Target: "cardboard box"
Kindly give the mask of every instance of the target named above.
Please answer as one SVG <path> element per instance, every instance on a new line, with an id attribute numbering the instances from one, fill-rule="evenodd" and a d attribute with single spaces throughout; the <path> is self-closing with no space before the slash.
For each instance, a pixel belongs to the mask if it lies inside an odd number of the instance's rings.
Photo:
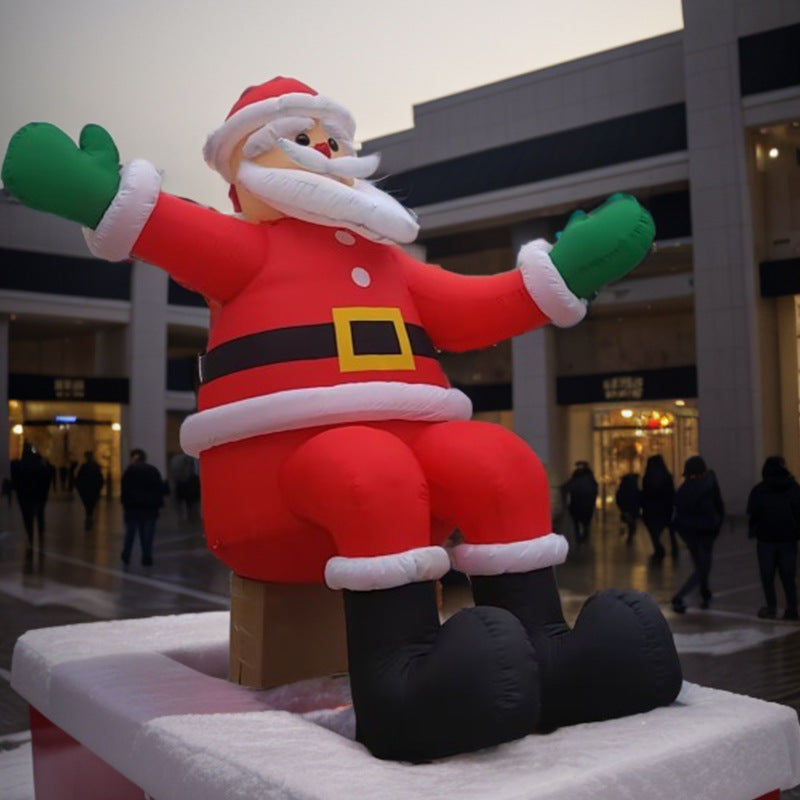
<path id="1" fill-rule="evenodd" d="M 346 672 L 348 668 L 343 600 L 340 592 L 331 590 L 323 585 L 263 583 L 233 574 L 231 588 L 230 653 L 229 677 L 234 683 L 253 688 L 266 688 L 314 677 Z"/>

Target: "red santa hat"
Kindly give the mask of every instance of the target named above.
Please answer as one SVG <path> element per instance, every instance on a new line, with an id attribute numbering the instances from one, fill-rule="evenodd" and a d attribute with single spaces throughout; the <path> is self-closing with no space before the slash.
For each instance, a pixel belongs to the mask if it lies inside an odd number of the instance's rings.
<path id="1" fill-rule="evenodd" d="M 277 77 L 262 84 L 247 88 L 233 106 L 224 123 L 208 137 L 204 149 L 204 159 L 231 184 L 235 180 L 229 163 L 234 150 L 241 141 L 266 128 L 274 121 L 283 117 L 311 117 L 322 120 L 337 131 L 339 137 L 350 143 L 355 134 L 355 122 L 351 114 L 343 107 L 320 95 L 310 87 L 295 79 L 283 77 Z"/>

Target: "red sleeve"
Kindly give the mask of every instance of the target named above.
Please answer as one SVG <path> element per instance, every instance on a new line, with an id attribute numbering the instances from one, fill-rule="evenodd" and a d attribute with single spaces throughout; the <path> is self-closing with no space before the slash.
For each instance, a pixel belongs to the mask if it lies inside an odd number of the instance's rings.
<path id="1" fill-rule="evenodd" d="M 180 284 L 213 300 L 225 303 L 248 283 L 263 264 L 267 255 L 267 238 L 264 226 L 226 215 L 165 193 L 161 193 L 154 209 L 132 250 L 134 256 L 164 269 Z"/>
<path id="2" fill-rule="evenodd" d="M 486 347 L 549 323 L 549 319 L 534 302 L 525 287 L 519 270 L 484 276 L 463 275 L 416 261 L 400 251 L 407 282 L 424 326 L 434 345 L 441 350 L 459 352 Z"/>

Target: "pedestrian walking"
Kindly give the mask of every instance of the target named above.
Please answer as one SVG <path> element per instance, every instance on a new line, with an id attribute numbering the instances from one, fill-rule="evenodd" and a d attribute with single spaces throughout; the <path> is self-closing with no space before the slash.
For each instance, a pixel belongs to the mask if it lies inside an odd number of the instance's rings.
<path id="1" fill-rule="evenodd" d="M 684 481 L 675 493 L 673 525 L 685 543 L 692 559 L 693 571 L 672 599 L 673 611 L 683 614 L 686 610 L 684 599 L 695 587 L 699 586 L 701 598 L 701 609 L 709 608 L 712 596 L 709 584 L 714 542 L 717 537 L 724 518 L 724 506 L 715 473 L 707 468 L 705 462 L 698 454 L 686 460 L 683 472 Z"/>
<path id="2" fill-rule="evenodd" d="M 121 499 L 124 510 L 125 533 L 124 544 L 121 558 L 126 567 L 130 562 L 131 552 L 135 540 L 138 534 L 141 548 L 141 562 L 143 566 L 151 566 L 153 562 L 152 552 L 156 523 L 163 500 L 165 489 L 164 481 L 158 469 L 147 462 L 146 454 L 140 447 L 131 451 L 131 462 L 123 474 L 121 481 Z"/>
<path id="3" fill-rule="evenodd" d="M 63 464 L 58 467 L 58 475 L 60 490 L 65 493 L 68 489 L 69 469 L 67 464 Z"/>
<path id="4" fill-rule="evenodd" d="M 775 574 L 779 576 L 785 594 L 785 608 L 783 620 L 798 620 L 798 601 L 795 575 L 797 567 L 798 541 L 800 537 L 800 487 L 781 456 L 771 456 L 766 459 L 762 467 L 762 481 L 752 488 L 748 498 L 747 511 L 749 519 L 749 537 L 756 539 L 757 555 L 760 576 L 766 604 L 757 612 L 760 618 L 773 619 L 777 618 L 777 600 L 775 586 Z"/>
<path id="5" fill-rule="evenodd" d="M 671 554 L 674 559 L 678 553 L 677 536 L 674 527 L 671 525 L 675 492 L 674 480 L 661 454 L 655 454 L 648 458 L 642 481 L 641 504 L 642 518 L 653 545 L 653 560 L 662 561 L 667 552 L 661 542 L 661 538 L 664 528 L 668 529 L 671 542 Z"/>
<path id="6" fill-rule="evenodd" d="M 26 442 L 23 447 L 22 457 L 11 462 L 11 481 L 20 509 L 27 538 L 27 557 L 32 554 L 35 541 L 35 533 L 38 533 L 38 548 L 41 555 L 44 551 L 45 517 L 45 509 L 51 481 L 51 474 L 48 464 L 30 443 Z"/>
<path id="7" fill-rule="evenodd" d="M 615 495 L 615 502 L 620 511 L 622 525 L 621 534 L 626 536 L 626 544 L 630 547 L 633 543 L 641 506 L 641 495 L 639 487 L 639 475 L 635 472 L 629 472 L 622 477 Z"/>
<path id="8" fill-rule="evenodd" d="M 199 462 L 193 457 L 183 453 L 177 453 L 170 459 L 168 467 L 170 487 L 175 506 L 180 518 L 186 520 L 193 520 L 197 515 L 197 511 L 200 500 Z"/>
<path id="9" fill-rule="evenodd" d="M 580 544 L 588 540 L 598 492 L 598 484 L 587 461 L 577 461 L 570 479 L 561 487 L 567 496 L 567 507 L 573 523 L 576 544 Z"/>
<path id="10" fill-rule="evenodd" d="M 100 496 L 101 491 L 105 483 L 100 466 L 96 460 L 92 451 L 85 451 L 84 456 L 84 461 L 77 471 L 75 479 L 75 487 L 83 504 L 85 511 L 85 519 L 84 527 L 87 531 L 92 527 L 94 519 L 94 511 Z"/>

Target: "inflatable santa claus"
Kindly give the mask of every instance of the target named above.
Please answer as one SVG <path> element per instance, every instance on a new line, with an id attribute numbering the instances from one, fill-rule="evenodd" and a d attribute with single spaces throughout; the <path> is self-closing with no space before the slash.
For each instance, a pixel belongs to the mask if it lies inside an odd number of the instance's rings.
<path id="1" fill-rule="evenodd" d="M 259 581 L 326 584 L 344 590 L 350 676 L 359 738 L 377 757 L 424 760 L 504 742 L 543 728 L 646 710 L 674 700 L 682 680 L 671 634 L 656 605 L 646 595 L 625 591 L 604 592 L 590 599 L 572 631 L 563 621 L 553 570 L 568 554 L 564 538 L 552 532 L 547 478 L 539 459 L 523 441 L 503 427 L 472 421 L 470 400 L 450 385 L 437 359 L 438 352 L 480 348 L 547 324 L 574 325 L 585 315 L 585 297 L 634 267 L 646 254 L 654 234 L 651 217 L 630 196 L 616 196 L 590 214 L 574 216 L 554 248 L 540 239 L 521 248 L 516 270 L 489 276 L 463 276 L 417 261 L 397 245 L 414 241 L 418 229 L 413 215 L 367 180 L 378 160 L 354 154 L 354 121 L 347 110 L 294 79 L 278 78 L 246 90 L 205 146 L 205 160 L 230 184 L 236 215 L 225 215 L 162 192 L 157 169 L 138 159 L 121 167 L 111 136 L 95 125 L 83 129 L 79 147 L 52 125 L 37 123 L 22 128 L 11 141 L 3 168 L 4 185 L 25 204 L 81 222 L 92 253 L 109 260 L 136 258 L 154 264 L 206 298 L 212 313 L 207 352 L 201 359 L 198 411 L 183 423 L 183 449 L 200 457 L 206 534 L 210 550 L 237 574 Z M 471 576 L 476 604 L 439 626 L 434 583 L 453 566 Z M 443 545 L 456 527 L 464 540 L 450 550 Z"/>

